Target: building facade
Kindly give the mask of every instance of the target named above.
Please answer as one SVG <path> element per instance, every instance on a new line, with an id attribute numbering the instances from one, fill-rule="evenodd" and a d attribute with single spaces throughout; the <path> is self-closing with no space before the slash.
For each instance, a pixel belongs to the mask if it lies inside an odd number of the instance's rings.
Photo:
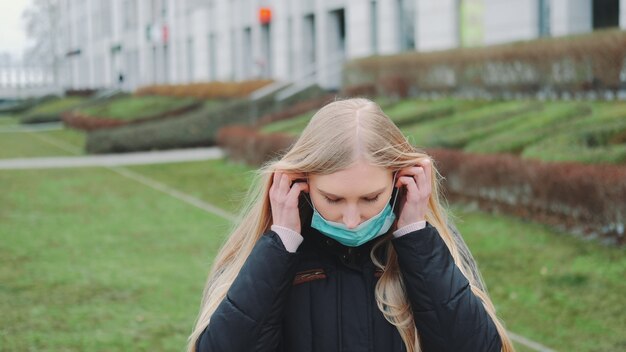
<path id="1" fill-rule="evenodd" d="M 119 87 L 128 90 L 151 84 L 172 84 L 224 80 L 239 80 L 262 78 L 291 82 L 312 79 L 323 88 L 339 88 L 342 65 L 346 60 L 380 54 L 385 55 L 408 51 L 428 51 L 497 44 L 549 36 L 560 36 L 588 32 L 598 28 L 615 27 L 626 28 L 626 0 L 61 0 L 60 66 L 60 86 L 73 89 Z"/>

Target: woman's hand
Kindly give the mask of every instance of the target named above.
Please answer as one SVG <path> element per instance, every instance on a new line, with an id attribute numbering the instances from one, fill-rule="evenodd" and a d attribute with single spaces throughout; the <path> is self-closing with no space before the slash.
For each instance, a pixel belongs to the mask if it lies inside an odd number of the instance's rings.
<path id="1" fill-rule="evenodd" d="M 276 171 L 273 175 L 273 182 L 270 188 L 269 193 L 272 214 L 273 224 L 291 229 L 301 234 L 301 228 L 298 204 L 299 196 L 302 191 L 309 192 L 308 184 L 304 182 L 295 182 L 292 186 L 292 181 L 301 177 L 303 175 L 292 174 Z"/>
<path id="2" fill-rule="evenodd" d="M 404 197 L 400 200 L 399 215 L 397 225 L 398 229 L 412 223 L 424 220 L 428 210 L 428 202 L 432 191 L 431 182 L 431 172 L 432 168 L 431 161 L 426 159 L 419 165 L 402 169 L 398 172 L 397 179 L 395 186 L 399 188 L 404 186 L 406 190 Z"/>

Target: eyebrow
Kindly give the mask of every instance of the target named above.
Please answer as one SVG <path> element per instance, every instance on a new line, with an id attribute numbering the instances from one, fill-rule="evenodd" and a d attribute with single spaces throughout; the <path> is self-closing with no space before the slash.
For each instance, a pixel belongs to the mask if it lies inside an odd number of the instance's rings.
<path id="1" fill-rule="evenodd" d="M 387 188 L 386 186 L 376 191 L 366 194 L 360 197 L 365 198 L 371 197 L 373 196 L 383 192 Z M 319 192 L 330 198 L 344 198 L 341 196 L 335 195 L 331 193 L 326 192 L 316 187 Z"/>

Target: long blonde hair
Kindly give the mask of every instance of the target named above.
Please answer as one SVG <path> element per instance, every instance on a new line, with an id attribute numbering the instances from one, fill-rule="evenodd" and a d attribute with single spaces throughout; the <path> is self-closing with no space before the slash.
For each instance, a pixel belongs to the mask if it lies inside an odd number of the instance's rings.
<path id="1" fill-rule="evenodd" d="M 267 164 L 259 170 L 256 180 L 248 193 L 247 200 L 225 243 L 219 251 L 209 274 L 203 294 L 200 312 L 194 329 L 188 340 L 188 352 L 195 352 L 195 343 L 209 323 L 211 316 L 226 294 L 260 236 L 271 228 L 272 220 L 268 194 L 273 170 L 309 174 L 330 174 L 347 168 L 360 158 L 364 158 L 372 164 L 395 171 L 418 163 L 431 157 L 412 146 L 393 122 L 385 115 L 377 104 L 366 99 L 357 98 L 336 101 L 325 106 L 315 114 L 296 142 L 282 158 Z M 384 271 L 375 288 L 375 296 L 379 308 L 387 320 L 397 328 L 409 352 L 421 351 L 419 338 L 408 299 L 405 292 L 396 254 L 388 236 L 372 248 L 370 255 L 375 265 Z M 441 178 L 433 162 L 432 175 L 432 192 L 429 202 L 429 211 L 425 219 L 437 229 L 448 248 L 457 266 L 469 281 L 472 292 L 480 299 L 496 327 L 501 339 L 504 352 L 515 351 L 503 324 L 497 317 L 475 262 L 464 241 L 447 217 L 439 191 Z M 387 260 L 383 262 L 373 254 L 383 245 Z"/>

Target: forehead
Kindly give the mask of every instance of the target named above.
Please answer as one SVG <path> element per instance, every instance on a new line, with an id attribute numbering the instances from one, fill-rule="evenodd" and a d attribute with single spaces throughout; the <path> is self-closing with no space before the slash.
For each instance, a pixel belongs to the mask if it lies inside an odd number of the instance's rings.
<path id="1" fill-rule="evenodd" d="M 318 188 L 323 191 L 335 194 L 365 194 L 379 189 L 388 186 L 392 180 L 392 172 L 388 169 L 370 164 L 364 161 L 360 161 L 347 168 L 328 175 L 310 175 L 309 179 L 313 186 Z"/>

